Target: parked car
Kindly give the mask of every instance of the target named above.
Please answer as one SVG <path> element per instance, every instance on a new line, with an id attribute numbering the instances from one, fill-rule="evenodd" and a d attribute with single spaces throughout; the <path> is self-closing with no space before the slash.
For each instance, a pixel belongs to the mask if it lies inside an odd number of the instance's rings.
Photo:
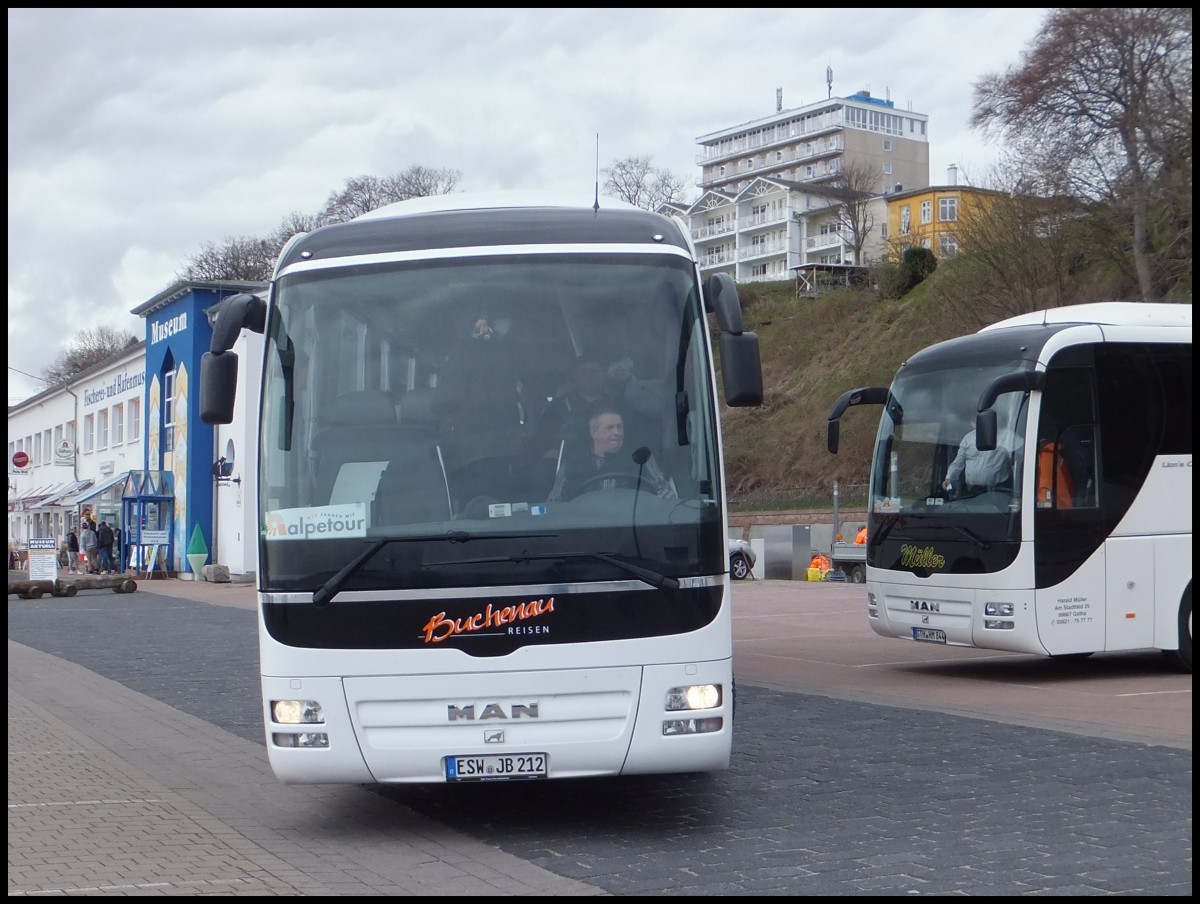
<path id="1" fill-rule="evenodd" d="M 731 577 L 736 580 L 742 580 L 748 578 L 756 563 L 756 554 L 748 541 L 739 539 L 732 539 L 728 541 L 729 559 L 729 569 Z"/>

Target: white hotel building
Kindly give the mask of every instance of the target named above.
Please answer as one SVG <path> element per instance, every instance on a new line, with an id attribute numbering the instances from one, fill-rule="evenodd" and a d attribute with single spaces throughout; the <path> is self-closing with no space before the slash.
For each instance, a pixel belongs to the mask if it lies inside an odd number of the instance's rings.
<path id="1" fill-rule="evenodd" d="M 864 265 L 885 257 L 887 237 L 886 199 L 890 194 L 929 186 L 928 115 L 896 109 L 894 103 L 862 91 L 848 97 L 834 97 L 714 132 L 698 137 L 701 195 L 692 205 L 670 208 L 689 223 L 705 275 L 725 271 L 741 282 L 794 279 L 799 268 L 814 266 Z M 853 161 L 876 174 L 874 188 L 879 194 L 871 209 L 872 228 L 860 259 L 855 259 L 851 237 L 837 218 L 838 202 L 827 193 Z"/>

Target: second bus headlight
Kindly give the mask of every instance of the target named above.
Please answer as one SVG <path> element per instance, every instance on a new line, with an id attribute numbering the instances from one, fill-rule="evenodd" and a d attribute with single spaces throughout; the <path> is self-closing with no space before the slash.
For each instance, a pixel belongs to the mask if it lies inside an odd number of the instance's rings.
<path id="1" fill-rule="evenodd" d="M 317 701 L 307 700 L 279 700 L 271 702 L 270 709 L 273 721 L 278 724 L 288 725 L 324 723 L 323 709 Z"/>
<path id="2" fill-rule="evenodd" d="M 720 707 L 722 699 L 722 691 L 719 685 L 706 684 L 670 688 L 666 695 L 666 711 L 679 711 L 705 709 Z"/>

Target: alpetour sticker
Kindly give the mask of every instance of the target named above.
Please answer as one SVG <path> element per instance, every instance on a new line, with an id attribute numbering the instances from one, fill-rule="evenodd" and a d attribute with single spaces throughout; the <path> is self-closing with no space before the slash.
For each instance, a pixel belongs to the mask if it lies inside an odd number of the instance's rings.
<path id="1" fill-rule="evenodd" d="M 363 537 L 367 536 L 367 518 L 366 505 L 362 503 L 287 509 L 267 512 L 265 522 L 265 535 L 268 540 L 312 540 Z"/>

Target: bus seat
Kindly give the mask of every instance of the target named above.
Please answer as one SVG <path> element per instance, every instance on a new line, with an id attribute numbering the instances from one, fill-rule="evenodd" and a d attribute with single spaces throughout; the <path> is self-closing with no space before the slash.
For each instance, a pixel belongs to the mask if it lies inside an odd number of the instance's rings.
<path id="1" fill-rule="evenodd" d="M 439 448 L 431 435 L 414 432 L 406 436 L 393 448 L 390 462 L 380 477 L 373 512 L 373 523 L 377 525 L 398 525 L 444 521 L 453 517 L 446 474 Z"/>
<path id="2" fill-rule="evenodd" d="M 394 404 L 389 393 L 382 391 L 347 392 L 339 396 L 325 428 L 313 437 L 312 448 L 315 465 L 316 499 L 335 504 L 371 501 L 378 478 L 391 458 L 391 450 L 397 440 L 399 428 Z"/>
<path id="3" fill-rule="evenodd" d="M 409 390 L 401 395 L 398 405 L 399 417 L 401 425 L 434 425 L 439 422 L 439 418 L 434 409 L 434 405 L 436 390 L 432 388 L 422 388 Z"/>

